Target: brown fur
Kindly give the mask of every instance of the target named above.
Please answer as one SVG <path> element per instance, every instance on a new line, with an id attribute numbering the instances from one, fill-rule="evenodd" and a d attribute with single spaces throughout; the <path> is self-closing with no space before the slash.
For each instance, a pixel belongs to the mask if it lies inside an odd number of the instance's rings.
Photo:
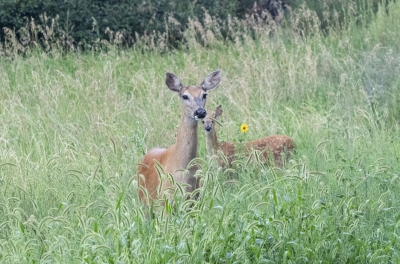
<path id="1" fill-rule="evenodd" d="M 214 88 L 219 84 L 221 73 L 219 70 L 210 74 L 203 82 L 200 86 L 183 86 L 180 82 L 179 78 L 170 73 L 166 73 L 166 85 L 173 91 L 178 93 L 182 101 L 182 110 L 180 123 L 175 144 L 166 149 L 160 148 L 154 148 L 148 151 L 138 167 L 138 182 L 139 186 L 138 190 L 139 198 L 146 203 L 153 199 L 157 199 L 161 195 L 169 188 L 175 189 L 176 185 L 171 183 L 169 180 L 164 180 L 160 187 L 160 176 L 156 169 L 155 161 L 159 163 L 165 173 L 171 174 L 175 183 L 183 184 L 185 192 L 192 192 L 199 187 L 199 183 L 195 175 L 197 168 L 193 167 L 188 168 L 189 162 L 197 156 L 198 126 L 198 118 L 204 118 L 204 116 L 196 117 L 199 110 L 204 110 L 206 100 L 204 95 L 206 91 Z M 144 191 L 147 191 L 148 197 Z M 185 95 L 188 98 L 184 99 Z"/>
<path id="2" fill-rule="evenodd" d="M 262 152 L 262 157 L 264 161 L 268 161 L 273 154 L 273 160 L 276 166 L 283 167 L 283 153 L 287 153 L 286 157 L 288 158 L 290 152 L 295 152 L 295 143 L 291 138 L 285 135 L 271 135 L 260 139 L 243 143 L 243 147 L 247 156 L 251 154 L 254 149 Z M 202 121 L 206 134 L 206 138 L 207 150 L 209 155 L 218 155 L 218 150 L 221 150 L 228 162 L 228 166 L 231 167 L 235 157 L 235 153 L 240 143 L 224 142 L 218 142 L 217 133 L 215 129 L 215 125 L 214 121 L 223 113 L 220 105 L 213 114 L 212 116 L 208 115 Z M 226 165 L 223 159 L 219 158 L 217 160 L 221 167 L 225 167 Z"/>

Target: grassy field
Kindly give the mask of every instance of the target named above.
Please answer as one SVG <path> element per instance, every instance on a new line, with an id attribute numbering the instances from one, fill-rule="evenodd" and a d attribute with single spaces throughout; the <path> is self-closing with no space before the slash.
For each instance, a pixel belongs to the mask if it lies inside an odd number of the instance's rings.
<path id="1" fill-rule="evenodd" d="M 389 16 L 382 9 L 368 26 L 358 26 L 352 23 L 346 28 L 324 35 L 317 31 L 305 38 L 294 31 L 276 31 L 273 37 L 260 35 L 255 41 L 248 38 L 228 45 L 217 41 L 207 49 L 193 43 L 188 50 L 165 52 L 135 50 L 121 51 L 112 49 L 106 54 L 72 54 L 65 55 L 38 53 L 25 58 L 0 59 L 0 263 L 335 263 L 400 263 L 400 162 L 400 45 L 400 3 L 390 4 Z M 157 208 L 153 216 L 137 199 L 136 168 L 144 153 L 153 146 L 166 147 L 174 143 L 180 112 L 180 100 L 165 86 L 165 71 L 172 72 L 179 76 L 184 84 L 199 84 L 208 73 L 217 69 L 223 70 L 223 78 L 218 88 L 209 92 L 207 107 L 210 112 L 221 103 L 224 111 L 218 131 L 221 140 L 233 141 L 250 140 L 277 133 L 290 135 L 297 142 L 297 153 L 284 169 L 269 167 L 252 160 L 239 159 L 232 170 L 224 171 L 206 157 L 204 133 L 199 136 L 199 175 L 202 179 L 201 198 L 197 201 L 176 200 L 176 212 L 168 214 Z M 249 131 L 243 135 L 238 128 L 243 123 L 249 124 Z"/>

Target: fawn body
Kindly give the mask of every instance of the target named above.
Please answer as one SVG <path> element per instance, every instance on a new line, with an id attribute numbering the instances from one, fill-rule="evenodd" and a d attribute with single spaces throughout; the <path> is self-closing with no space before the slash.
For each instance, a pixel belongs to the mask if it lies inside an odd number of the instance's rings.
<path id="1" fill-rule="evenodd" d="M 171 73 L 166 73 L 166 84 L 172 91 L 177 92 L 182 101 L 182 109 L 178 132 L 175 144 L 166 149 L 162 148 L 153 148 L 146 153 L 138 167 L 138 182 L 139 186 L 138 190 L 139 198 L 146 203 L 150 200 L 158 198 L 159 190 L 161 195 L 168 187 L 174 189 L 176 186 L 169 181 L 164 181 L 160 187 L 160 177 L 155 166 L 155 160 L 159 163 L 165 172 L 171 174 L 175 183 L 183 184 L 186 192 L 192 192 L 198 188 L 198 181 L 195 175 L 197 168 L 195 167 L 188 168 L 189 162 L 197 156 L 198 130 L 198 120 L 203 119 L 206 115 L 205 107 L 207 91 L 214 88 L 219 84 L 221 77 L 221 71 L 219 70 L 208 75 L 200 86 L 186 86 L 182 85 L 178 77 Z M 147 196 L 143 190 L 147 191 L 149 200 L 146 200 Z"/>
<path id="2" fill-rule="evenodd" d="M 267 162 L 272 154 L 275 165 L 282 167 L 283 166 L 283 162 L 282 158 L 284 153 L 294 152 L 295 148 L 295 143 L 291 138 L 285 135 L 271 135 L 266 137 L 252 141 L 243 143 L 244 148 L 246 155 L 250 155 L 253 150 L 257 150 L 262 152 L 263 159 Z M 206 136 L 207 155 L 218 155 L 218 150 L 221 150 L 227 159 L 228 164 L 225 164 L 224 160 L 220 158 L 217 160 L 221 167 L 227 166 L 231 167 L 232 163 L 235 158 L 235 153 L 237 149 L 233 142 L 218 142 L 217 132 L 216 132 L 214 120 L 218 118 L 222 113 L 221 106 L 218 106 L 215 112 L 211 115 L 207 115 L 202 121 Z"/>

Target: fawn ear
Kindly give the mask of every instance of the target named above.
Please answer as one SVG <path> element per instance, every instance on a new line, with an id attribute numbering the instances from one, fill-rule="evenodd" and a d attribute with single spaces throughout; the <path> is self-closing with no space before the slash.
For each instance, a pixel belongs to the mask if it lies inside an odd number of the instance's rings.
<path id="1" fill-rule="evenodd" d="M 216 109 L 213 115 L 213 118 L 216 119 L 221 115 L 223 111 L 222 112 L 222 107 L 220 104 Z"/>
<path id="2" fill-rule="evenodd" d="M 204 90 L 209 90 L 214 88 L 217 87 L 221 79 L 221 70 L 216 70 L 218 71 L 213 72 L 207 76 L 201 84 L 201 88 Z"/>
<path id="3" fill-rule="evenodd" d="M 172 73 L 168 73 L 167 71 L 166 76 L 166 84 L 170 90 L 177 92 L 181 92 L 180 91 L 183 86 L 180 81 L 180 80 L 177 76 Z"/>

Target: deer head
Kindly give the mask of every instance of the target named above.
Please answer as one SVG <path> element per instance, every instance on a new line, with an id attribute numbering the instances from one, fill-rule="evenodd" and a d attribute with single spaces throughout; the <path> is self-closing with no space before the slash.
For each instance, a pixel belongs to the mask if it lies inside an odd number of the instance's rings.
<path id="1" fill-rule="evenodd" d="M 205 118 L 207 114 L 205 108 L 207 93 L 207 91 L 213 89 L 218 86 L 221 79 L 221 72 L 222 71 L 218 70 L 208 75 L 200 85 L 201 86 L 184 86 L 176 75 L 166 72 L 166 84 L 170 90 L 178 93 L 181 98 L 183 107 L 182 112 L 183 116 L 192 121 L 197 122 L 197 120 Z"/>
<path id="2" fill-rule="evenodd" d="M 207 115 L 202 121 L 203 127 L 205 129 L 206 133 L 209 132 L 211 132 L 214 127 L 214 120 L 217 120 L 222 113 L 222 107 L 220 104 L 216 109 L 211 116 Z"/>

